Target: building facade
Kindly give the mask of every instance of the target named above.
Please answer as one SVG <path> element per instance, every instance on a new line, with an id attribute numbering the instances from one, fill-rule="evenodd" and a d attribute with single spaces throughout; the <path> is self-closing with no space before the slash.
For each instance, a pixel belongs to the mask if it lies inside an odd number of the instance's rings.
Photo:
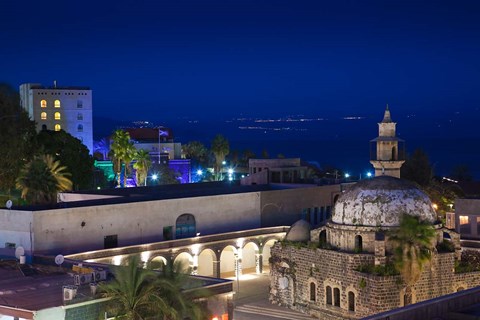
<path id="1" fill-rule="evenodd" d="M 65 131 L 81 141 L 89 150 L 91 155 L 93 152 L 93 134 L 92 105 L 92 90 L 87 87 L 58 87 L 55 82 L 54 87 L 47 87 L 40 84 L 32 83 L 20 84 L 20 102 L 22 107 L 28 112 L 30 119 L 35 121 L 37 131 L 44 130 Z"/>

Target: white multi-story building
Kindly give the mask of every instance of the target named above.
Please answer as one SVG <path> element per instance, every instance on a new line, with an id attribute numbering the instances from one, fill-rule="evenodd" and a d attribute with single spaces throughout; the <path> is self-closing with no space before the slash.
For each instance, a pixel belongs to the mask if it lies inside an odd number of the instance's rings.
<path id="1" fill-rule="evenodd" d="M 53 130 L 58 131 L 62 129 L 80 140 L 89 150 L 92 155 L 93 151 L 93 132 L 92 109 L 92 90 L 87 87 L 58 87 L 55 82 L 53 87 L 47 87 L 40 84 L 32 83 L 20 84 L 20 98 L 22 107 L 29 113 L 30 118 L 36 122 L 36 127 L 37 131 L 44 130 Z"/>

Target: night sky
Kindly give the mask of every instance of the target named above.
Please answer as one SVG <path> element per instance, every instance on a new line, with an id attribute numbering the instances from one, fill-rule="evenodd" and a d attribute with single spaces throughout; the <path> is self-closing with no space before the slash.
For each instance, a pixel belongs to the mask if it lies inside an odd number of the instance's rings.
<path id="1" fill-rule="evenodd" d="M 423 113 L 478 112 L 480 97 L 480 1 L 312 1 L 284 0 L 146 1 L 63 1 L 0 1 L 0 37 L 1 43 L 0 80 L 16 87 L 22 82 L 39 82 L 50 86 L 55 79 L 59 85 L 91 86 L 94 96 L 94 116 L 136 120 L 175 116 L 216 117 L 242 114 L 257 116 L 299 113 L 324 116 L 357 114 L 378 117 L 387 102 L 400 114 Z"/>

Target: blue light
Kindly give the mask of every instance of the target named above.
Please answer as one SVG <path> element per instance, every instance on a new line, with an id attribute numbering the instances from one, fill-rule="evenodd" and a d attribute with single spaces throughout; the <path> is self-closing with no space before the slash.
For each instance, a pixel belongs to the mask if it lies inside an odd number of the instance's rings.
<path id="1" fill-rule="evenodd" d="M 371 172 L 367 172 L 367 177 L 371 178 L 370 177 L 372 176 L 372 173 Z"/>
<path id="2" fill-rule="evenodd" d="M 345 173 L 345 178 L 349 178 L 350 176 L 350 174 L 349 173 Z"/>
<path id="3" fill-rule="evenodd" d="M 157 174 L 153 174 L 152 176 L 152 180 L 157 180 L 158 179 L 158 175 Z"/>
<path id="4" fill-rule="evenodd" d="M 196 175 L 203 175 L 203 171 L 200 169 L 198 169 L 196 173 L 198 174 Z"/>

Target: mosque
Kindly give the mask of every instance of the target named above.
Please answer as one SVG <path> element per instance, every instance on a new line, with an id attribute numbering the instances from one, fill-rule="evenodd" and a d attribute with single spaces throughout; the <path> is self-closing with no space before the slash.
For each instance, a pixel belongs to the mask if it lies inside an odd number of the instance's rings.
<path id="1" fill-rule="evenodd" d="M 271 279 L 270 301 L 275 304 L 286 306 L 322 319 L 356 319 L 470 288 L 480 285 L 480 272 L 457 273 L 455 267 L 461 257 L 460 239 L 459 234 L 442 226 L 428 196 L 409 181 L 400 179 L 400 169 L 404 161 L 402 147 L 403 141 L 397 138 L 395 133 L 396 123 L 392 121 L 388 105 L 383 119 L 379 124 L 379 136 L 372 141 L 375 150 L 371 162 L 375 169 L 375 178 L 362 180 L 342 192 L 335 200 L 331 219 L 323 226 L 310 230 L 310 225 L 301 219 L 291 227 L 284 240 L 271 247 L 270 269 Z M 419 224 L 428 225 L 431 233 L 427 245 L 429 258 L 420 266 L 414 256 L 412 267 L 407 273 L 397 271 L 394 258 L 396 248 L 405 251 L 407 247 L 398 245 L 398 234 L 402 221 L 407 215 Z M 418 257 L 423 253 L 416 250 Z M 413 238 L 419 238 L 418 232 Z"/>

